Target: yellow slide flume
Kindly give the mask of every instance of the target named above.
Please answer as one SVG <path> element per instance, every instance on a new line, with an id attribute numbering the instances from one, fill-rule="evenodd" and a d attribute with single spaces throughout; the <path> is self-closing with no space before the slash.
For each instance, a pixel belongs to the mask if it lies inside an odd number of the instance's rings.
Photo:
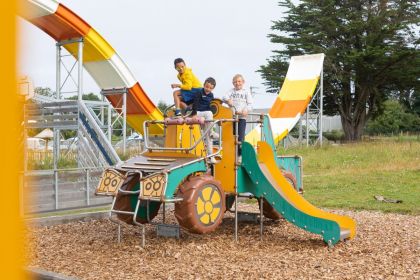
<path id="1" fill-rule="evenodd" d="M 326 212 L 314 206 L 302 197 L 289 183 L 282 174 L 276 163 L 274 153 L 268 143 L 264 142 L 258 142 L 258 161 L 261 169 L 267 178 L 281 195 L 291 204 L 296 208 L 308 215 L 328 220 L 335 221 L 339 226 L 341 231 L 349 231 L 349 237 L 350 239 L 354 237 L 356 233 L 356 224 L 354 220 L 349 217 Z"/>

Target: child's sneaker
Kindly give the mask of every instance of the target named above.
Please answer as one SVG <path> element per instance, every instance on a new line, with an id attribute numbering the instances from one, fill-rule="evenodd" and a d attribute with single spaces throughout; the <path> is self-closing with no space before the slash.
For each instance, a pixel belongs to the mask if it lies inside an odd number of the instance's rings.
<path id="1" fill-rule="evenodd" d="M 187 107 L 185 110 L 184 116 L 190 116 L 191 115 L 193 110 L 192 109 L 191 107 Z"/>
<path id="2" fill-rule="evenodd" d="M 181 117 L 182 116 L 181 111 L 180 109 L 176 109 L 174 115 L 174 117 Z"/>
<path id="3" fill-rule="evenodd" d="M 219 134 L 216 132 L 211 132 L 210 134 L 210 138 L 213 139 L 218 139 L 219 138 Z"/>

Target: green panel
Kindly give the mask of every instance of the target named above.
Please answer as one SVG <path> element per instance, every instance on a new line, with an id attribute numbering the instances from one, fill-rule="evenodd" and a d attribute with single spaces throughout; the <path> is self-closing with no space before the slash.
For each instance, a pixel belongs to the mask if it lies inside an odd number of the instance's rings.
<path id="1" fill-rule="evenodd" d="M 301 177 L 302 179 L 301 172 L 301 161 L 299 157 L 297 159 L 291 158 L 285 158 L 280 156 L 275 159 L 278 166 L 281 168 L 291 172 L 295 177 L 297 181 L 297 190 L 302 190 L 302 182 Z M 262 131 L 263 135 L 262 139 L 269 144 L 272 149 L 274 154 L 277 155 L 276 146 L 274 140 L 270 123 L 268 115 L 265 115 L 263 121 L 263 127 Z"/>
<path id="2" fill-rule="evenodd" d="M 145 220 L 147 220 L 147 203 L 146 201 L 142 201 L 139 207 L 138 214 L 137 212 L 137 217 L 139 217 Z M 149 212 L 152 213 L 159 209 L 159 208 L 161 204 L 160 202 L 149 201 Z M 130 205 L 132 209 L 132 211 L 134 211 L 136 207 L 138 199 L 138 195 L 130 195 Z M 140 183 L 138 182 L 132 190 L 133 191 L 138 191 L 140 187 Z"/>
<path id="3" fill-rule="evenodd" d="M 262 136 L 263 141 L 267 142 L 270 146 L 275 154 L 276 154 L 276 146 L 274 140 L 270 123 L 268 115 L 264 115 L 263 123 Z"/>
<path id="4" fill-rule="evenodd" d="M 278 166 L 282 169 L 283 169 L 292 173 L 296 179 L 297 184 L 296 189 L 298 191 L 303 189 L 302 186 L 302 166 L 301 157 L 297 156 L 277 156 L 276 159 L 277 166 Z"/>
<path id="5" fill-rule="evenodd" d="M 169 173 L 168 175 L 168 179 L 167 186 L 165 192 L 165 198 L 169 199 L 174 197 L 176 189 L 185 177 L 195 172 L 202 172 L 206 171 L 206 165 L 204 160 L 200 160 L 200 161 L 190 164 L 174 170 Z"/>
<path id="6" fill-rule="evenodd" d="M 247 172 L 243 167 L 243 163 L 242 165 L 238 170 L 237 177 L 238 189 L 238 193 L 254 193 L 255 189 L 255 186 L 251 179 L 247 174 Z"/>
<path id="7" fill-rule="evenodd" d="M 253 147 L 248 143 L 243 143 L 242 148 L 242 154 L 244 158 L 248 158 L 246 162 L 242 163 L 242 166 L 249 178 L 253 183 L 253 185 L 248 191 L 252 193 L 257 197 L 264 196 L 269 203 L 287 220 L 297 226 L 303 229 L 313 233 L 322 235 L 325 242 L 329 241 L 334 244 L 340 241 L 340 230 L 339 226 L 336 222 L 320 218 L 314 217 L 295 208 L 285 200 L 282 196 L 267 179 L 262 172 L 257 161 L 257 156 Z M 247 182 L 243 177 L 240 182 Z M 243 173 L 241 177 L 245 176 Z"/>

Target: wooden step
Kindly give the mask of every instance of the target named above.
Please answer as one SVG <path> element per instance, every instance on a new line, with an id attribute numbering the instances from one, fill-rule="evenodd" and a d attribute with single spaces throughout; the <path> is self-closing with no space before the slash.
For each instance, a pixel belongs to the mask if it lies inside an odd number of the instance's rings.
<path id="1" fill-rule="evenodd" d="M 154 166 L 166 166 L 170 165 L 170 163 L 158 162 L 148 163 L 150 162 L 134 162 L 134 165 L 139 165 Z"/>
<path id="2" fill-rule="evenodd" d="M 148 161 L 155 161 L 168 162 L 172 162 L 176 161 L 176 159 L 170 158 L 147 158 Z"/>
<path id="3" fill-rule="evenodd" d="M 122 165 L 121 168 L 132 169 L 136 169 L 153 170 L 162 170 L 165 168 L 161 167 L 140 165 Z"/>

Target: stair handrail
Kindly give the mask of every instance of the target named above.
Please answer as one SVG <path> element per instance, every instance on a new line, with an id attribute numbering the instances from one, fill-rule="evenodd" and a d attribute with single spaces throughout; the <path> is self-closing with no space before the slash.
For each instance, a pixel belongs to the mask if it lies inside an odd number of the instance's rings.
<path id="1" fill-rule="evenodd" d="M 80 110 L 79 114 L 83 114 L 87 119 L 88 120 L 90 125 L 98 137 L 100 139 L 98 139 L 100 143 L 105 149 L 109 156 L 113 162 L 113 164 L 118 164 L 122 163 L 122 162 L 115 150 L 110 142 L 107 137 L 101 129 L 96 121 L 83 101 L 78 101 L 79 109 Z"/>

